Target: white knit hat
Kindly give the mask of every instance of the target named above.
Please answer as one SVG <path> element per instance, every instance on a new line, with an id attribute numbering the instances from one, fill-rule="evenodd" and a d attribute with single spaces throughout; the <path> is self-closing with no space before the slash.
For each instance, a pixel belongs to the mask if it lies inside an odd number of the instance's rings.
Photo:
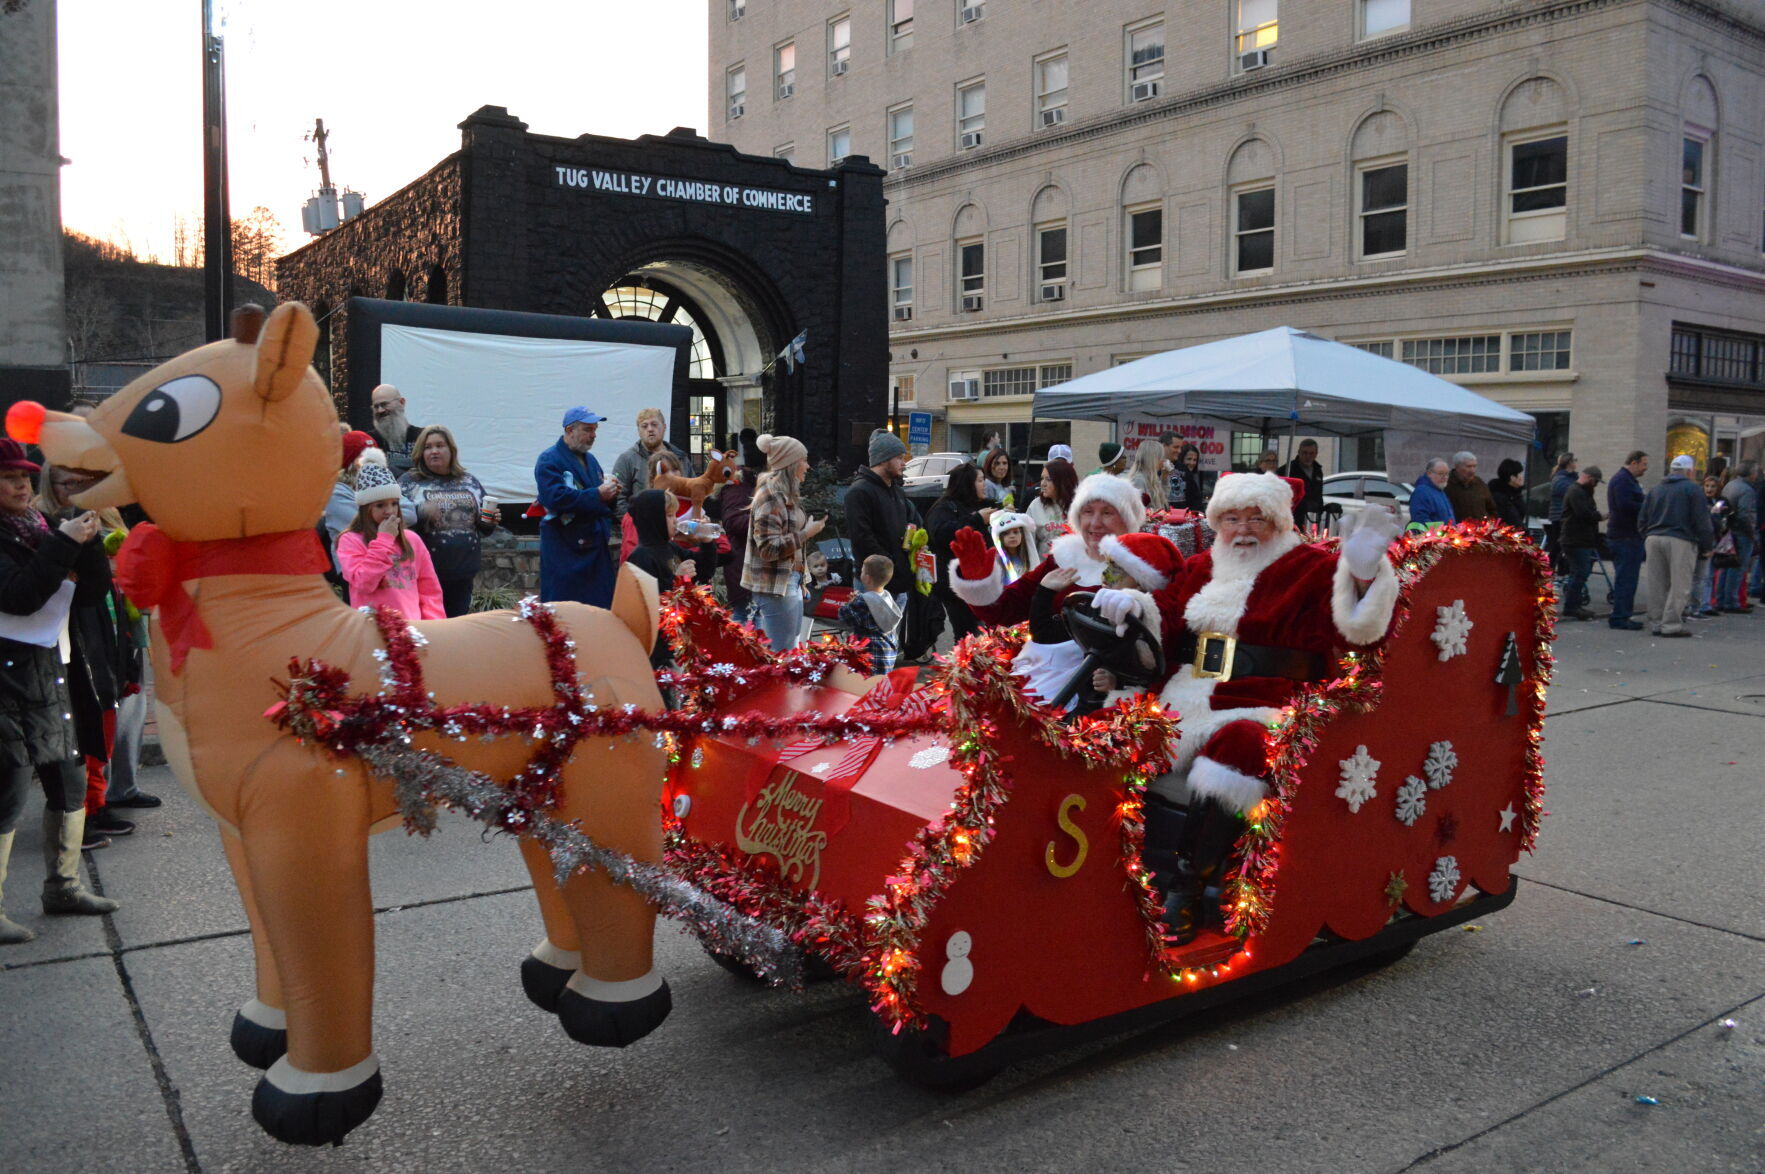
<path id="1" fill-rule="evenodd" d="M 1075 491 L 1073 501 L 1066 520 L 1074 531 L 1078 530 L 1081 511 L 1088 502 L 1095 500 L 1105 501 L 1112 505 L 1127 524 L 1127 530 L 1138 531 L 1144 523 L 1145 513 L 1140 490 L 1134 487 L 1127 479 L 1107 473 L 1093 473 L 1082 480 Z"/>
<path id="2" fill-rule="evenodd" d="M 398 501 L 401 495 L 398 485 L 382 454 L 378 462 L 364 460 L 356 472 L 354 482 L 356 503 L 359 507 L 383 501 Z"/>
<path id="3" fill-rule="evenodd" d="M 1207 509 L 1208 522 L 1215 530 L 1219 530 L 1219 517 L 1228 511 L 1256 508 L 1281 531 L 1293 529 L 1293 509 L 1296 501 L 1303 497 L 1304 483 L 1296 479 L 1282 477 L 1272 473 L 1234 473 L 1220 477 L 1208 502 Z"/>
<path id="4" fill-rule="evenodd" d="M 807 456 L 806 446 L 791 436 L 763 434 L 756 438 L 755 444 L 767 457 L 767 470 L 787 469 Z"/>

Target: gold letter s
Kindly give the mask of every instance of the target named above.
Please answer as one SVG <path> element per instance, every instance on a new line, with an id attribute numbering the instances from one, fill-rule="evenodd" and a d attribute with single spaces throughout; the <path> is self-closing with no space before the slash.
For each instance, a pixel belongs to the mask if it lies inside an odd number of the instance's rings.
<path id="1" fill-rule="evenodd" d="M 1056 862 L 1056 843 L 1048 842 L 1045 853 L 1045 862 L 1050 874 L 1059 879 L 1066 879 L 1077 873 L 1084 863 L 1088 850 L 1088 840 L 1081 829 L 1070 820 L 1070 813 L 1074 810 L 1084 810 L 1086 803 L 1082 796 L 1076 793 L 1068 796 L 1061 803 L 1057 818 L 1061 830 L 1071 836 L 1077 843 L 1077 852 L 1070 864 L 1062 866 Z"/>

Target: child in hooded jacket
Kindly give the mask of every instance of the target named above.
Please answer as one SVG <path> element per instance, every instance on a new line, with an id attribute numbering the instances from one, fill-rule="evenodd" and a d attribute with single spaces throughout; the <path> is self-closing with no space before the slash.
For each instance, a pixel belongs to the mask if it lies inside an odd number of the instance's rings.
<path id="1" fill-rule="evenodd" d="M 380 464 L 363 464 L 357 472 L 355 494 L 358 514 L 349 528 L 337 539 L 336 554 L 340 572 L 348 586 L 351 606 L 392 607 L 407 617 L 423 619 L 446 618 L 441 589 L 429 552 L 419 536 L 405 529 L 399 488 L 389 469 Z"/>

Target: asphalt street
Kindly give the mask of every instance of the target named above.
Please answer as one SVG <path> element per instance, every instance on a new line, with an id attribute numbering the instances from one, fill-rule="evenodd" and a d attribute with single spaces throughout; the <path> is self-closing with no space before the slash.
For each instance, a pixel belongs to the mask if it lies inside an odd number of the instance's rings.
<path id="1" fill-rule="evenodd" d="M 514 846 L 453 818 L 428 842 L 394 831 L 373 841 L 379 957 L 376 1026 L 387 1090 L 377 1114 L 336 1150 L 290 1150 L 268 1139 L 248 1116 L 255 1073 L 231 1056 L 227 1033 L 235 1008 L 252 993 L 250 942 L 213 825 L 161 767 L 147 774 L 166 806 L 142 815 L 139 833 L 87 858 L 93 883 L 124 906 L 105 919 L 47 919 L 35 912 L 40 866 L 34 819 L 20 833 L 6 905 L 40 937 L 0 953 L 0 1167 L 8 1171 L 964 1170 L 1301 1171 L 1765 1171 L 1765 813 L 1765 610 L 1697 625 L 1697 639 L 1670 641 L 1583 622 L 1563 625 L 1547 724 L 1547 821 L 1512 908 L 1428 940 L 1382 971 L 1343 973 L 1234 1006 L 1205 1022 L 1126 1035 L 1023 1063 L 964 1095 L 935 1095 L 904 1085 L 871 1053 L 864 998 L 832 983 L 797 994 L 755 987 L 720 970 L 674 925 L 659 928 L 659 960 L 675 993 L 672 1019 L 626 1051 L 583 1049 L 521 996 L 516 967 L 541 933 Z"/>

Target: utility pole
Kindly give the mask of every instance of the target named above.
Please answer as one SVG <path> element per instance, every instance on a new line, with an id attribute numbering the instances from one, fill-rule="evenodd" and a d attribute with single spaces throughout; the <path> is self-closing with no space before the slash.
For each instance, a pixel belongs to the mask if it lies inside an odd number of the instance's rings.
<path id="1" fill-rule="evenodd" d="M 330 191 L 332 187 L 328 169 L 328 158 L 326 148 L 327 135 L 321 118 L 316 118 L 315 123 L 315 129 L 313 133 L 313 140 L 316 144 L 318 155 L 318 163 L 322 178 L 321 191 Z"/>
<path id="2" fill-rule="evenodd" d="M 212 0 L 201 0 L 203 81 L 203 134 L 205 241 L 204 301 L 206 339 L 212 342 L 226 337 L 232 308 L 232 259 L 224 100 L 224 52 L 221 38 L 213 34 Z"/>

